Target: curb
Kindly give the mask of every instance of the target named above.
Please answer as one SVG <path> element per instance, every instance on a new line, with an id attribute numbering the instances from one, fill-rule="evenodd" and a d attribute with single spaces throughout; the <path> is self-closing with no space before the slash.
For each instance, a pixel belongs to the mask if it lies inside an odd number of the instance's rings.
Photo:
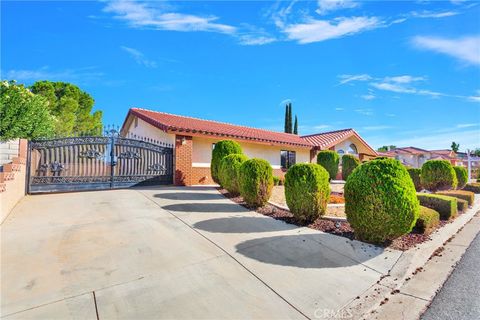
<path id="1" fill-rule="evenodd" d="M 444 226 L 430 235 L 431 240 L 420 244 L 415 247 L 403 252 L 395 264 L 386 276 L 382 276 L 377 283 L 341 309 L 351 313 L 354 319 L 418 319 L 431 302 L 437 292 L 442 286 L 480 229 L 480 218 L 478 214 L 480 210 L 480 195 L 475 195 L 474 205 L 450 223 Z"/>

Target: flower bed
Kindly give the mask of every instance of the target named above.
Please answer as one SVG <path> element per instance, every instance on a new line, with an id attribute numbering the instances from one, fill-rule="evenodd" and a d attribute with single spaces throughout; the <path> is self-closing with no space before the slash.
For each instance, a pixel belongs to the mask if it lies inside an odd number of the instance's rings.
<path id="1" fill-rule="evenodd" d="M 290 211 L 281 209 L 270 204 L 257 208 L 250 208 L 243 200 L 241 196 L 231 196 L 226 189 L 218 188 L 219 192 L 234 202 L 259 213 L 287 223 L 299 226 L 305 226 L 316 230 L 335 235 L 345 237 L 352 240 L 355 239 L 354 231 L 347 221 L 335 221 L 328 219 L 320 218 L 309 224 L 305 225 L 295 219 L 293 215 Z M 411 233 L 402 236 L 388 243 L 383 245 L 390 248 L 404 251 L 414 247 L 416 245 L 424 242 L 430 240 L 430 236 L 420 233 L 420 231 L 414 228 Z M 442 219 L 437 227 L 434 231 L 453 221 L 454 220 L 444 221 Z M 339 215 L 332 214 L 332 211 L 327 210 L 327 214 L 325 215 L 338 217 Z M 341 208 L 344 216 L 344 207 Z"/>

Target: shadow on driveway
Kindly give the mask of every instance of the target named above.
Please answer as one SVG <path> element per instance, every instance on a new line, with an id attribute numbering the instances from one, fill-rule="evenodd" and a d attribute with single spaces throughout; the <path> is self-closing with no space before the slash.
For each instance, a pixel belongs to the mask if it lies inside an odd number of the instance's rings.
<path id="1" fill-rule="evenodd" d="M 225 203 L 183 203 L 181 204 L 174 204 L 162 206 L 163 209 L 171 211 L 201 213 L 205 212 L 212 213 L 228 213 L 233 212 L 244 213 L 249 211 L 238 204 L 233 203 L 229 204 Z"/>
<path id="2" fill-rule="evenodd" d="M 229 217 L 227 218 L 222 218 L 212 219 L 198 222 L 192 227 L 214 233 L 252 233 L 265 232 L 291 230 L 298 227 L 277 221 L 270 218 L 250 217 Z"/>
<path id="3" fill-rule="evenodd" d="M 364 251 L 363 249 L 357 249 L 353 256 L 349 255 L 348 257 L 321 244 L 323 242 L 328 243 L 331 248 L 335 248 L 335 241 L 338 241 L 338 248 L 344 247 L 346 239 L 341 237 L 321 233 L 309 235 L 284 235 L 258 238 L 242 242 L 236 245 L 236 251 L 246 257 L 265 263 L 277 265 L 304 268 L 338 268 L 358 265 L 383 253 L 383 248 L 377 248 L 373 250 Z M 348 277 L 348 273 L 344 276 Z"/>
<path id="4" fill-rule="evenodd" d="M 225 199 L 222 195 L 218 194 L 209 193 L 201 192 L 203 193 L 195 192 L 179 192 L 175 193 L 159 193 L 154 195 L 154 197 L 163 199 L 174 200 L 218 200 Z"/>

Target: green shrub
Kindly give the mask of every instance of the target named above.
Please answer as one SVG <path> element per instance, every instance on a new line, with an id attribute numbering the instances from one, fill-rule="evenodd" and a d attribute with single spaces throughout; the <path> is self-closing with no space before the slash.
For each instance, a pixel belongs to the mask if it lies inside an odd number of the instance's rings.
<path id="1" fill-rule="evenodd" d="M 457 185 L 457 180 L 455 172 L 450 162 L 446 160 L 429 160 L 423 164 L 421 174 L 421 185 L 428 190 L 433 191 L 454 189 Z"/>
<path id="2" fill-rule="evenodd" d="M 233 195 L 237 195 L 240 193 L 239 178 L 239 171 L 242 163 L 248 160 L 247 156 L 240 154 L 230 154 L 222 159 L 220 163 L 219 177 L 220 179 L 221 185 Z"/>
<path id="3" fill-rule="evenodd" d="M 221 183 L 219 176 L 219 172 L 220 164 L 221 160 L 226 156 L 232 154 L 242 154 L 242 150 L 240 145 L 236 142 L 231 140 L 223 140 L 216 143 L 214 149 L 212 150 L 211 169 L 211 175 L 213 180 L 217 183 Z"/>
<path id="4" fill-rule="evenodd" d="M 272 169 L 270 165 L 266 160 L 256 158 L 245 161 L 240 168 L 240 193 L 247 204 L 253 207 L 259 207 L 265 205 L 270 198 L 273 186 L 273 180 Z"/>
<path id="5" fill-rule="evenodd" d="M 435 193 L 437 194 L 444 195 L 453 197 L 461 199 L 468 201 L 468 205 L 472 205 L 474 201 L 474 193 L 470 191 L 460 190 L 451 190 L 449 191 L 444 191 Z"/>
<path id="6" fill-rule="evenodd" d="M 407 170 L 414 184 L 416 191 L 420 191 L 423 189 L 421 183 L 421 169 L 419 168 L 407 168 Z"/>
<path id="7" fill-rule="evenodd" d="M 465 212 L 468 208 L 468 201 L 461 199 L 457 198 L 457 211 L 460 212 Z"/>
<path id="8" fill-rule="evenodd" d="M 305 223 L 312 222 L 321 216 L 325 214 L 330 194 L 329 174 L 321 165 L 308 163 L 309 164 L 296 164 L 287 171 L 285 178 L 285 192 L 286 202 L 293 215 L 300 221 Z"/>
<path id="9" fill-rule="evenodd" d="M 479 194 L 480 192 L 480 183 L 468 183 L 463 189 L 463 190 L 468 191 L 470 191 L 476 194 Z"/>
<path id="10" fill-rule="evenodd" d="M 276 176 L 273 176 L 274 187 L 275 186 L 279 186 L 280 184 L 280 178 Z"/>
<path id="11" fill-rule="evenodd" d="M 429 234 L 438 226 L 440 218 L 440 216 L 438 212 L 434 210 L 427 207 L 421 206 L 420 207 L 419 216 L 417 221 L 416 224 L 416 228 L 420 229 L 424 234 Z"/>
<path id="12" fill-rule="evenodd" d="M 464 167 L 458 166 L 454 166 L 454 168 L 456 175 L 458 183 L 457 186 L 458 189 L 462 189 L 464 188 L 468 181 L 468 176 L 467 169 Z"/>
<path id="13" fill-rule="evenodd" d="M 360 163 L 359 159 L 352 155 L 347 154 L 342 157 L 342 179 L 346 181 L 348 177 L 353 171 L 354 169 L 360 165 Z"/>
<path id="14" fill-rule="evenodd" d="M 317 163 L 325 168 L 329 174 L 330 179 L 336 179 L 336 176 L 338 172 L 339 160 L 339 156 L 335 151 L 331 150 L 323 150 L 318 153 L 317 158 Z"/>
<path id="15" fill-rule="evenodd" d="M 392 159 L 376 159 L 360 165 L 349 177 L 345 185 L 344 192 L 346 204 L 345 209 L 348 221 L 354 229 L 355 234 L 358 239 L 375 243 L 381 243 L 410 232 L 418 217 L 419 205 L 414 185 L 406 169 L 399 161 Z"/>
<path id="16" fill-rule="evenodd" d="M 434 194 L 427 194 L 421 193 L 423 194 L 417 194 L 419 200 L 421 205 L 430 208 L 439 212 L 441 220 L 449 220 L 457 215 L 457 199 L 453 197 L 446 196 Z"/>

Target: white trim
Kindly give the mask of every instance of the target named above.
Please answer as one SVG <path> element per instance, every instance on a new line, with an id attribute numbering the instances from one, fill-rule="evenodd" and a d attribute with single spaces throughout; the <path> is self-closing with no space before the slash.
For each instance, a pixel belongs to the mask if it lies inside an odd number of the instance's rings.
<path id="1" fill-rule="evenodd" d="M 281 169 L 281 165 L 271 165 L 272 169 Z"/>
<path id="2" fill-rule="evenodd" d="M 208 163 L 200 162 L 193 162 L 192 165 L 192 167 L 203 168 L 210 168 L 210 163 L 206 162 Z"/>

